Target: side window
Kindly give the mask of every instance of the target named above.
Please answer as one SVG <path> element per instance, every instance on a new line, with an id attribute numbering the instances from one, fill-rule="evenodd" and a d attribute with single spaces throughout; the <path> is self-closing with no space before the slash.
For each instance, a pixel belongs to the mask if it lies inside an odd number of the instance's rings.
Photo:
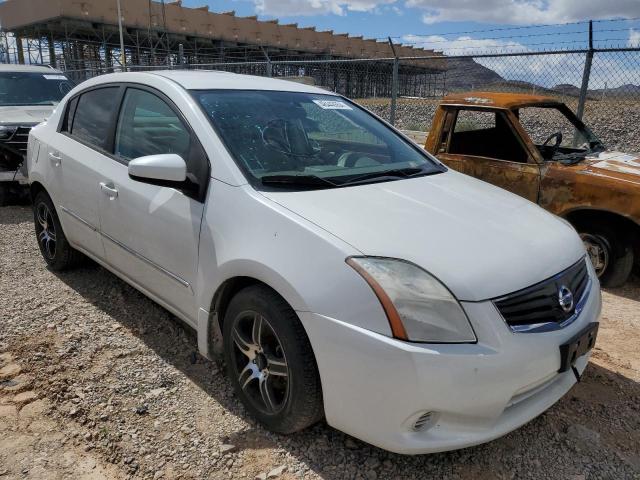
<path id="1" fill-rule="evenodd" d="M 90 144 L 105 150 L 109 147 L 107 144 L 109 131 L 113 114 L 116 108 L 115 98 L 119 87 L 107 87 L 89 91 L 81 95 L 78 101 L 70 131 L 71 135 Z"/>
<path id="2" fill-rule="evenodd" d="M 60 131 L 70 133 L 72 128 L 73 122 L 73 117 L 74 117 L 79 98 L 80 97 L 75 97 L 68 103 L 63 122 L 62 127 Z"/>
<path id="3" fill-rule="evenodd" d="M 126 159 L 132 159 L 148 155 L 174 153 L 179 155 L 188 162 L 191 140 L 190 132 L 178 116 L 164 101 L 154 94 L 139 89 L 129 88 L 126 93 L 119 117 L 116 131 L 115 144 L 115 154 Z"/>
<path id="4" fill-rule="evenodd" d="M 529 156 L 509 124 L 503 112 L 462 109 L 458 112 L 449 147 L 448 153 L 463 155 L 483 157 L 522 163 L 527 163 Z"/>

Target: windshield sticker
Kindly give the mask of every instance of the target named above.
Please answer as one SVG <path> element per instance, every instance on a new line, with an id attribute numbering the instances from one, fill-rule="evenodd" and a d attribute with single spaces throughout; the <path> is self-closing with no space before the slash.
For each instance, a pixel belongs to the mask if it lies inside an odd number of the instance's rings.
<path id="1" fill-rule="evenodd" d="M 65 81 L 68 79 L 63 75 L 50 75 L 44 74 L 43 77 L 48 80 L 61 80 Z"/>
<path id="2" fill-rule="evenodd" d="M 352 108 L 344 102 L 336 100 L 314 100 L 312 101 L 322 109 L 331 110 L 352 110 Z"/>

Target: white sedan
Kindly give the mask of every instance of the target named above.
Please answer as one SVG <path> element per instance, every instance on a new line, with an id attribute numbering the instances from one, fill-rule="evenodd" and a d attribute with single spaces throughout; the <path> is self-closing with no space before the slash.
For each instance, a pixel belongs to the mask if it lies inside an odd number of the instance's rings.
<path id="1" fill-rule="evenodd" d="M 398 453 L 427 453 L 465 447 L 497 438 L 537 416 L 564 395 L 583 373 L 596 336 L 601 306 L 599 285 L 580 239 L 571 226 L 524 199 L 451 170 L 381 120 L 345 98 L 314 87 L 272 79 L 213 72 L 168 72 L 111 74 L 89 80 L 68 93 L 48 122 L 33 129 L 29 140 L 28 163 L 37 239 L 49 268 L 64 271 L 88 256 L 126 281 L 197 330 L 199 351 L 206 357 L 224 355 L 230 380 L 249 413 L 270 429 L 285 433 L 297 431 L 325 418 L 330 425 L 367 442 Z"/>

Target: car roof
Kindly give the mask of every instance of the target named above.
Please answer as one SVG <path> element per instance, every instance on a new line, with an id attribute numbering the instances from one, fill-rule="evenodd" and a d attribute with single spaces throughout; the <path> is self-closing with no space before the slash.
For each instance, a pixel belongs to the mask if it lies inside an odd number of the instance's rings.
<path id="1" fill-rule="evenodd" d="M 36 73 L 63 74 L 63 72 L 48 66 L 42 65 L 33 65 L 11 64 L 0 64 L 0 72 L 17 72 Z"/>
<path id="2" fill-rule="evenodd" d="M 529 94 L 513 93 L 483 92 L 465 92 L 448 95 L 441 101 L 441 105 L 459 105 L 479 107 L 510 109 L 516 109 L 529 106 L 548 106 L 559 105 L 562 103 L 550 97 Z"/>
<path id="3" fill-rule="evenodd" d="M 187 90 L 210 90 L 214 89 L 229 90 L 259 90 L 301 92 L 321 94 L 333 94 L 332 92 L 316 87 L 294 81 L 277 79 L 267 77 L 239 74 L 221 71 L 207 70 L 163 70 L 161 71 L 127 72 L 110 74 L 94 78 L 94 83 L 121 82 L 134 81 L 134 76 L 137 82 L 143 75 L 147 75 L 164 77 L 177 83 Z"/>

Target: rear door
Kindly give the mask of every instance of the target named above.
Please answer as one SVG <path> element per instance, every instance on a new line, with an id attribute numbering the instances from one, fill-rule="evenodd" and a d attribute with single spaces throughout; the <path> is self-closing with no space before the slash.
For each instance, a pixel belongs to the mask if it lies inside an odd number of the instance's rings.
<path id="1" fill-rule="evenodd" d="M 58 133 L 49 138 L 46 146 L 40 148 L 40 158 L 52 164 L 50 184 L 55 185 L 57 208 L 59 212 L 66 236 L 74 246 L 101 259 L 105 258 L 99 231 L 100 225 L 99 220 L 98 199 L 100 171 L 112 161 L 108 154 L 109 137 L 111 126 L 115 120 L 117 98 L 120 86 L 103 86 L 82 92 L 68 102 Z"/>
<path id="2" fill-rule="evenodd" d="M 437 155 L 444 163 L 454 169 L 510 191 L 534 202 L 538 200 L 540 181 L 540 167 L 514 131 L 509 113 L 505 111 L 460 108 L 448 110 L 445 120 Z"/>
<path id="3" fill-rule="evenodd" d="M 195 320 L 197 312 L 193 286 L 197 276 L 199 235 L 209 174 L 209 164 L 203 149 L 179 110 L 162 93 L 143 87 L 127 87 L 122 100 L 113 139 L 113 158 L 108 169 L 102 171 L 99 180 L 99 200 L 100 220 L 106 257 L 108 263 L 162 303 L 188 319 Z M 174 153 L 183 157 L 187 164 L 187 182 L 180 188 L 140 182 L 129 178 L 128 163 L 132 159 L 144 156 L 165 153 Z"/>

